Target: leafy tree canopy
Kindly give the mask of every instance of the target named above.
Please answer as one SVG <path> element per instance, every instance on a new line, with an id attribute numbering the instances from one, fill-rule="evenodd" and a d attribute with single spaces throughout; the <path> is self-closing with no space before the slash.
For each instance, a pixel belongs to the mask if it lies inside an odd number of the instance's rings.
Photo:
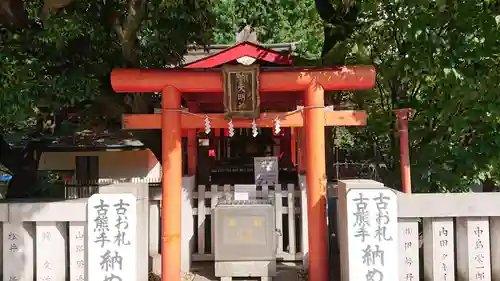
<path id="1" fill-rule="evenodd" d="M 245 0 L 241 1 L 225 0 L 219 0 L 214 8 L 214 13 L 217 20 L 213 30 L 213 42 L 221 44 L 229 44 L 234 43 L 236 32 L 246 25 L 250 25 L 256 29 L 259 41 L 265 43 L 298 43 L 298 49 L 296 50 L 300 55 L 311 58 L 318 58 L 320 54 L 323 43 L 323 35 L 322 31 L 323 25 L 315 7 L 314 1 L 310 0 Z"/>
<path id="2" fill-rule="evenodd" d="M 186 49 L 186 44 L 195 42 L 201 44 L 207 43 L 213 21 L 209 0 L 203 1 L 124 0 L 104 1 L 40 0 L 26 0 L 25 5 L 26 15 L 25 25 L 5 28 L 3 34 L 3 41 L 0 50 L 1 88 L 0 107 L 2 111 L 0 118 L 0 128 L 7 129 L 22 126 L 43 108 L 52 112 L 68 106 L 76 106 L 82 101 L 107 99 L 110 89 L 108 81 L 110 72 L 113 67 L 128 66 L 138 67 L 142 66 L 157 67 L 179 62 Z"/>
<path id="3" fill-rule="evenodd" d="M 152 111 L 151 95 L 113 95 L 109 82 L 109 73 L 113 67 L 157 67 L 179 63 L 189 43 L 206 44 L 210 38 L 214 20 L 210 0 L 183 1 L 169 0 L 122 0 L 100 1 L 46 0 L 25 0 L 23 6 L 21 0 L 10 0 L 1 6 L 1 15 L 7 15 L 2 22 L 2 43 L 0 47 L 0 86 L 2 90 L 0 97 L 0 160 L 15 175 L 19 175 L 23 178 L 14 176 L 12 185 L 18 183 L 18 187 L 8 189 L 19 193 L 36 180 L 37 157 L 31 157 L 42 150 L 45 142 L 42 137 L 46 134 L 73 134 L 72 130 L 82 127 L 100 132 L 119 127 L 120 115 L 126 112 L 148 113 Z M 31 131 L 27 146 L 20 150 L 12 148 L 5 140 L 5 134 L 25 129 Z M 154 132 L 144 132 L 141 140 L 149 146 L 156 155 L 160 155 L 160 143 Z M 77 108 L 77 126 L 58 126 L 69 117 L 66 108 Z M 71 132 L 60 132 L 69 127 Z"/>
<path id="4" fill-rule="evenodd" d="M 359 19 L 361 25 L 351 38 L 351 51 L 347 59 L 351 62 L 376 64 L 378 74 L 377 87 L 358 103 L 369 112 L 370 119 L 366 130 L 356 137 L 358 144 L 374 144 L 381 150 L 386 162 L 393 167 L 398 165 L 398 154 L 393 132 L 393 108 L 412 107 L 417 111 L 410 122 L 410 134 L 413 183 L 417 190 L 446 191 L 466 190 L 471 184 L 498 178 L 499 134 L 499 122 L 500 104 L 497 98 L 500 77 L 499 66 L 500 41 L 498 4 L 481 1 L 401 1 L 367 2 L 362 4 Z"/>
<path id="5" fill-rule="evenodd" d="M 319 63 L 324 65 L 339 64 L 373 64 L 377 67 L 378 75 L 376 88 L 370 91 L 328 95 L 340 97 L 337 101 L 365 109 L 369 112 L 368 126 L 362 130 L 353 129 L 347 138 L 337 130 L 336 136 L 344 139 L 334 144 L 349 151 L 368 150 L 375 148 L 377 152 L 372 160 L 389 169 L 386 179 L 393 186 L 399 186 L 399 145 L 393 109 L 412 107 L 417 111 L 410 120 L 410 143 L 414 189 L 422 191 L 453 191 L 468 190 L 470 185 L 489 181 L 498 182 L 500 137 L 498 139 L 500 104 L 496 96 L 499 90 L 500 12 L 498 1 L 411 1 L 338 1 L 304 1 L 291 2 L 285 1 L 263 1 L 250 5 L 246 2 L 235 6 L 231 0 L 224 2 L 229 13 L 217 12 L 217 19 L 224 19 L 215 26 L 215 37 L 218 42 L 228 42 L 231 35 L 229 31 L 250 21 L 263 29 L 263 42 L 307 41 L 302 47 L 303 54 L 318 54 L 321 47 L 322 59 Z M 304 64 L 318 64 L 313 60 L 307 60 Z M 324 34 L 324 42 L 320 36 L 321 28 Z"/>

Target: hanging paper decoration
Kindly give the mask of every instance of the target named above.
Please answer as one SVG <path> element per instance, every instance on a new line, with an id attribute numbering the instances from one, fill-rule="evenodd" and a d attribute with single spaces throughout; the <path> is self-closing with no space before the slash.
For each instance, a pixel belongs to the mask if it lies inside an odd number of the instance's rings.
<path id="1" fill-rule="evenodd" d="M 257 120 L 253 119 L 252 124 L 252 134 L 254 138 L 258 135 L 258 131 L 256 121 Z"/>
<path id="2" fill-rule="evenodd" d="M 281 122 L 279 118 L 280 117 L 276 117 L 274 120 L 274 134 L 276 135 L 280 133 L 281 129 Z"/>
<path id="3" fill-rule="evenodd" d="M 207 115 L 204 120 L 205 124 L 205 133 L 208 134 L 211 132 L 211 124 L 209 119 Z"/>
<path id="4" fill-rule="evenodd" d="M 233 123 L 231 118 L 228 123 L 228 131 L 229 137 L 233 137 L 234 135 L 234 128 Z"/>

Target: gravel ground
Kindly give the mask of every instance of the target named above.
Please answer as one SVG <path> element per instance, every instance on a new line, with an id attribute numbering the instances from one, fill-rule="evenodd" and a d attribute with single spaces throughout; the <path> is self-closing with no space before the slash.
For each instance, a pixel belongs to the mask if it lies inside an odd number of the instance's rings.
<path id="1" fill-rule="evenodd" d="M 198 262 L 193 264 L 192 273 L 184 273 L 182 281 L 219 281 L 219 279 L 214 276 L 213 262 Z M 277 275 L 272 281 L 308 281 L 307 275 L 297 266 L 293 264 L 278 264 L 278 270 Z M 149 273 L 149 281 L 161 281 L 161 277 L 153 273 Z"/>

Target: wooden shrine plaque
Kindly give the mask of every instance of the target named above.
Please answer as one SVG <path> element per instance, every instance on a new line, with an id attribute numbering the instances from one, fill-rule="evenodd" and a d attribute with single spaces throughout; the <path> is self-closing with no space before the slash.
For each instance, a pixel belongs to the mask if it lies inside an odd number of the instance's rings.
<path id="1" fill-rule="evenodd" d="M 239 66 L 227 65 L 222 67 L 224 87 L 224 95 L 225 117 L 226 119 L 233 118 L 258 118 L 260 114 L 259 77 L 259 65 L 245 66 L 237 65 Z"/>

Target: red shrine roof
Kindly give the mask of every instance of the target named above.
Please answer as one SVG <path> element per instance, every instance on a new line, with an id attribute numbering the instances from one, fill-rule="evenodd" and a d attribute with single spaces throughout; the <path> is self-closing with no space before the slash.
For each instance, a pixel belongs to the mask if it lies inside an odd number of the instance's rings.
<path id="1" fill-rule="evenodd" d="M 233 46 L 227 45 L 217 45 L 209 46 L 210 49 L 206 52 L 204 57 L 199 58 L 184 65 L 185 68 L 210 68 L 219 66 L 223 64 L 229 63 L 241 57 L 245 57 L 245 56 L 254 58 L 260 61 L 275 64 L 292 66 L 293 64 L 291 52 L 293 51 L 294 47 L 293 43 L 286 44 L 259 45 L 249 42 L 240 42 Z M 222 49 L 224 50 L 214 53 L 213 50 Z M 288 50 L 282 47 L 289 47 Z M 211 50 L 213 54 L 209 54 Z"/>
<path id="2" fill-rule="evenodd" d="M 295 43 L 288 43 L 260 45 L 245 41 L 232 45 L 212 45 L 207 48 L 191 51 L 184 57 L 185 63 L 184 68 L 214 68 L 226 64 L 235 63 L 236 60 L 242 57 L 250 57 L 256 59 L 255 64 L 261 64 L 281 66 L 293 66 L 293 56 L 292 54 L 295 49 Z M 187 102 L 196 104 L 199 110 L 207 113 L 214 112 L 223 112 L 223 93 L 186 93 L 182 96 Z M 261 99 L 261 108 L 265 108 L 284 111 L 295 109 L 296 102 L 300 97 L 301 93 L 277 93 L 273 95 L 267 95 L 266 98 Z"/>

